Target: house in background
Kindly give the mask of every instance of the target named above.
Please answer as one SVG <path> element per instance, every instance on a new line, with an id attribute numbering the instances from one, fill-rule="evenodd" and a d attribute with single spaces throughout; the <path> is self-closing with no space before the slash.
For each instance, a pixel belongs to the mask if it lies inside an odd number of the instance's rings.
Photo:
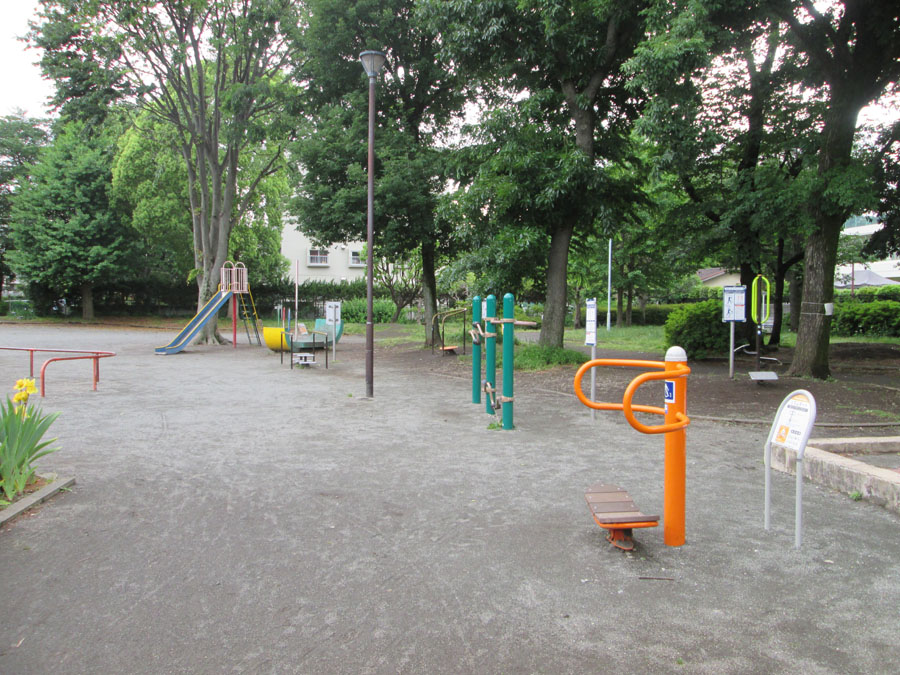
<path id="1" fill-rule="evenodd" d="M 308 280 L 314 280 L 335 282 L 350 281 L 366 277 L 366 263 L 362 255 L 365 246 L 364 242 L 352 242 L 323 247 L 316 246 L 308 237 L 296 229 L 296 223 L 286 222 L 282 233 L 281 252 L 290 262 L 289 279 L 302 283 Z"/>
<path id="2" fill-rule="evenodd" d="M 740 285 L 740 274 L 737 272 L 732 272 L 722 267 L 716 267 L 712 268 L 705 268 L 697 271 L 697 274 L 703 286 L 719 288 L 727 286 Z"/>
<path id="3" fill-rule="evenodd" d="M 852 288 L 851 287 L 888 285 L 892 282 L 900 282 L 900 256 L 896 255 L 889 258 L 873 262 L 842 265 L 835 268 L 835 287 L 840 288 Z M 872 222 L 859 225 L 855 225 L 856 220 L 852 219 L 843 227 L 842 234 L 868 237 L 883 228 L 883 223 Z"/>

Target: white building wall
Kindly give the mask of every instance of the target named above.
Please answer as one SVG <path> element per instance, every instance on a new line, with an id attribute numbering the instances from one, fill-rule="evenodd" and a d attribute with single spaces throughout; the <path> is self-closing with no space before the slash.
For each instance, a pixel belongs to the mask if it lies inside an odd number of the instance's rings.
<path id="1" fill-rule="evenodd" d="M 296 229 L 294 224 L 286 222 L 282 234 L 281 252 L 290 262 L 290 278 L 301 283 L 310 279 L 338 282 L 365 278 L 366 266 L 361 254 L 365 246 L 364 242 L 351 242 L 333 245 L 324 250 L 314 246 L 310 239 Z"/>

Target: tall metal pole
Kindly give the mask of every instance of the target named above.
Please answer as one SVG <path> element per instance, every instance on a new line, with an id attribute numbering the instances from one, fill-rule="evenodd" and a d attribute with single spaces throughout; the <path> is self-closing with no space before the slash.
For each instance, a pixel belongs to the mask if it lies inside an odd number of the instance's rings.
<path id="1" fill-rule="evenodd" d="M 606 317 L 607 331 L 611 331 L 611 291 L 612 269 L 612 238 L 609 239 L 608 254 L 608 290 L 607 313 Z"/>
<path id="2" fill-rule="evenodd" d="M 373 398 L 374 360 L 373 286 L 374 270 L 373 262 L 374 254 L 373 199 L 374 185 L 374 134 L 375 112 L 375 74 L 370 74 L 369 79 L 368 151 L 367 237 L 367 307 L 366 330 L 366 397 Z"/>

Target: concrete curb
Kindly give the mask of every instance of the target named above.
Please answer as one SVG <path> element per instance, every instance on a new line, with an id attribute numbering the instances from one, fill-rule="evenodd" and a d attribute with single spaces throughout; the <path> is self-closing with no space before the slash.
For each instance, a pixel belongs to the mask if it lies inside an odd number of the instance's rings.
<path id="1" fill-rule="evenodd" d="M 846 494 L 857 493 L 867 500 L 900 514 L 900 472 L 875 466 L 816 447 L 808 444 L 804 456 L 803 476 L 817 484 L 827 486 Z M 878 444 L 898 444 L 900 437 L 882 438 L 849 438 L 819 439 L 811 442 L 818 446 L 829 447 L 841 451 Z M 772 444 L 772 467 L 786 473 L 796 475 L 796 451 Z"/>
<path id="2" fill-rule="evenodd" d="M 0 526 L 12 520 L 29 509 L 47 500 L 63 489 L 69 487 L 75 483 L 75 477 L 61 478 L 51 474 L 40 476 L 48 480 L 53 479 L 50 483 L 40 490 L 16 502 L 0 512 Z"/>

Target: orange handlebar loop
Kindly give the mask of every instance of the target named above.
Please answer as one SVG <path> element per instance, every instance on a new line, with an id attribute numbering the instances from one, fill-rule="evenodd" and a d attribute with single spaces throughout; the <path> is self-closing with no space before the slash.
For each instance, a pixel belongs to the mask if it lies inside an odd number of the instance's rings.
<path id="1" fill-rule="evenodd" d="M 626 359 L 594 359 L 583 364 L 575 374 L 574 385 L 576 396 L 586 406 L 593 409 L 622 411 L 629 424 L 638 431 L 647 434 L 662 434 L 682 429 L 690 425 L 690 419 L 682 413 L 675 413 L 678 421 L 660 425 L 645 425 L 635 418 L 634 412 L 638 412 L 665 415 L 665 409 L 659 407 L 632 403 L 634 395 L 639 387 L 648 381 L 675 379 L 686 377 L 691 371 L 687 365 L 679 363 L 670 365 L 670 370 L 664 370 L 667 366 L 666 362 Z M 585 396 L 582 390 L 581 379 L 591 368 L 599 366 L 615 366 L 663 369 L 663 372 L 644 373 L 634 378 L 625 390 L 622 403 L 612 403 L 592 401 Z"/>

